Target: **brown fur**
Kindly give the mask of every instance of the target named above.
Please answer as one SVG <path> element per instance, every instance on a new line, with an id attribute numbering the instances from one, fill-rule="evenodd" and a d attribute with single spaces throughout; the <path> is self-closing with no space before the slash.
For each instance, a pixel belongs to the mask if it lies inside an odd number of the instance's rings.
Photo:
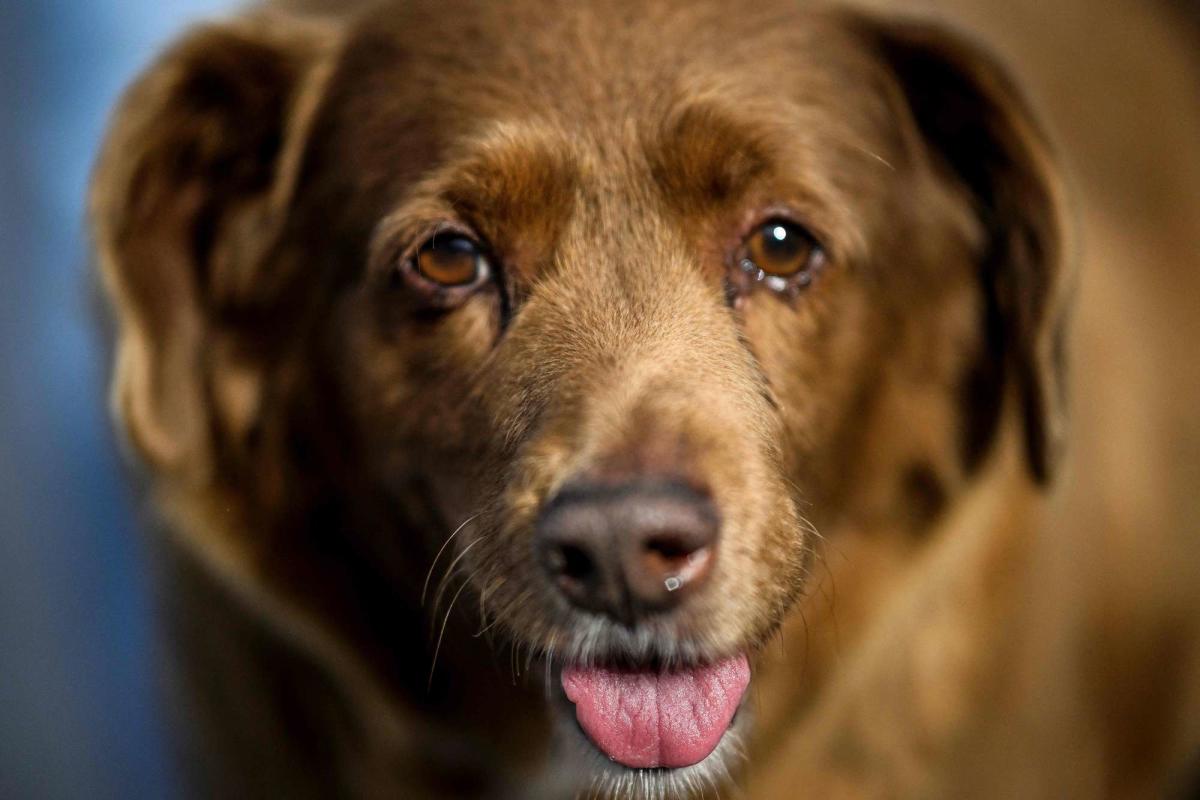
<path id="1" fill-rule="evenodd" d="M 734 11 L 720 2 L 475 2 L 348 5 L 340 14 L 277 8 L 191 32 L 147 72 L 122 103 L 95 177 L 92 208 L 102 272 L 121 323 L 114 400 L 174 537 L 172 590 L 199 791 L 218 796 L 567 796 L 582 790 L 673 796 L 728 777 L 754 797 L 827 796 L 1134 796 L 1166 787 L 1197 740 L 1171 706 L 1196 700 L 1190 593 L 1159 594 L 1136 569 L 1114 584 L 1101 565 L 1125 551 L 1134 567 L 1196 552 L 1158 536 L 1144 553 L 1116 533 L 1090 569 L 1068 566 L 1088 540 L 1044 531 L 1071 525 L 1077 481 L 1051 495 L 1062 469 L 1070 384 L 1066 353 L 1076 253 L 1058 156 L 1014 82 L 983 47 L 936 24 L 779 1 Z M 631 630 L 589 619 L 566 605 L 538 570 L 530 541 L 539 511 L 569 480 L 676 477 L 711 494 L 723 525 L 716 571 L 680 608 Z M 742 714 L 734 732 L 749 749 L 745 769 L 726 748 L 692 771 L 639 777 L 581 755 L 548 693 L 561 660 L 707 661 L 745 648 L 755 653 L 756 720 Z M 734 255 L 753 224 L 784 213 L 808 226 L 829 255 L 809 289 L 778 294 L 745 284 Z M 447 224 L 470 231 L 489 247 L 499 279 L 478 291 L 425 292 L 398 268 L 427 235 Z M 1068 477 L 1094 468 L 1068 456 Z"/>

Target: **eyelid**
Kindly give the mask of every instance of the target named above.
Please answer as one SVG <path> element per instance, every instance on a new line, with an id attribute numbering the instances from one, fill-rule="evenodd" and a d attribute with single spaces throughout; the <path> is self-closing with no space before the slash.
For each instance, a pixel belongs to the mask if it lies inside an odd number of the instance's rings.
<path id="1" fill-rule="evenodd" d="M 490 249 L 472 229 L 464 224 L 453 221 L 444 220 L 434 223 L 415 228 L 414 233 L 407 238 L 407 246 L 402 250 L 404 258 L 413 258 L 439 237 L 443 236 L 464 238 L 472 242 L 481 254 L 486 255 L 490 254 Z"/>
<path id="2" fill-rule="evenodd" d="M 853 245 L 852 241 L 838 241 L 843 237 L 834 234 L 841 227 L 838 223 L 839 212 L 831 208 L 819 198 L 811 195 L 802 188 L 783 186 L 779 195 L 760 196 L 743 207 L 742 213 L 735 221 L 733 242 L 735 247 L 742 245 L 750 235 L 770 222 L 779 221 L 797 226 L 804 230 L 828 257 L 829 261 L 841 261 L 844 253 L 844 245 Z"/>

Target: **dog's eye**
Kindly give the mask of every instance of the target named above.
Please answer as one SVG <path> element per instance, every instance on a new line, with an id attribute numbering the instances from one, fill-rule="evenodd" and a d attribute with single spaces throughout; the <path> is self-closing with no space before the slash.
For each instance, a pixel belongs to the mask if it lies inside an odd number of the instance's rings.
<path id="1" fill-rule="evenodd" d="M 420 247 L 414 259 L 416 269 L 422 277 L 442 286 L 454 287 L 472 284 L 486 276 L 490 265 L 479 244 L 465 235 L 453 233 L 441 233 L 433 236 Z"/>
<path id="2" fill-rule="evenodd" d="M 803 285 L 811 278 L 811 273 L 824 258 L 823 250 L 811 234 L 800 225 L 786 220 L 770 220 L 754 230 L 747 239 L 741 266 L 744 271 L 758 273 L 759 280 L 765 280 L 770 284 L 795 278 Z"/>

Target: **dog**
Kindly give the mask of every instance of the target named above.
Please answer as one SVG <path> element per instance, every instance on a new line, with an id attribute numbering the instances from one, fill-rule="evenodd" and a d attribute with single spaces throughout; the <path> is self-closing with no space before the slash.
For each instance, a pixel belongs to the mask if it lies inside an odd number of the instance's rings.
<path id="1" fill-rule="evenodd" d="M 947 26 L 882 11 L 796 3 L 420 0 L 363 4 L 281 4 L 190 31 L 136 82 L 117 109 L 92 183 L 91 214 L 101 275 L 118 323 L 112 401 L 165 529 L 163 587 L 186 739 L 183 762 L 198 795 L 227 797 L 689 797 L 729 790 L 755 797 L 1144 796 L 1180 787 L 1197 738 L 1197 652 L 1185 611 L 1200 608 L 1190 588 L 1166 597 L 1145 587 L 1173 583 L 1147 567 L 1113 589 L 1103 570 L 1071 567 L 1085 543 L 1080 497 L 1092 447 L 1067 409 L 1079 263 L 1062 158 L 1025 93 L 989 48 Z M 1193 553 L 1169 539 L 1162 562 L 1190 568 Z"/>

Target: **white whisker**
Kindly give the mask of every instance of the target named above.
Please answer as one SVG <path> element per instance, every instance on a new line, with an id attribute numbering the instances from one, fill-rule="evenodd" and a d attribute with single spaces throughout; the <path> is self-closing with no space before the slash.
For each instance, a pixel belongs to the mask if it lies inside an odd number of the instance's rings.
<path id="1" fill-rule="evenodd" d="M 446 548 L 455 537 L 470 523 L 480 516 L 481 512 L 469 517 L 460 524 L 447 538 L 443 543 L 434 558 L 427 573 L 424 583 L 421 595 L 421 606 L 423 607 L 425 603 L 426 595 L 434 569 Z"/>
<path id="2" fill-rule="evenodd" d="M 867 155 L 881 163 L 893 171 L 897 169 L 888 161 L 878 154 L 862 146 L 850 141 L 850 145 L 857 150 Z"/>
<path id="3" fill-rule="evenodd" d="M 470 583 L 478 571 L 465 579 L 453 597 L 448 607 L 443 620 L 435 648 L 431 665 L 427 686 L 427 690 L 432 689 L 432 683 L 443 639 L 449 619 L 458 598 Z"/>
<path id="4" fill-rule="evenodd" d="M 432 613 L 435 618 L 438 613 L 442 596 L 458 564 L 467 554 L 470 550 L 487 537 L 481 536 L 468 544 L 450 564 L 444 577 L 440 582 L 438 591 L 435 596 L 432 608 Z"/>

